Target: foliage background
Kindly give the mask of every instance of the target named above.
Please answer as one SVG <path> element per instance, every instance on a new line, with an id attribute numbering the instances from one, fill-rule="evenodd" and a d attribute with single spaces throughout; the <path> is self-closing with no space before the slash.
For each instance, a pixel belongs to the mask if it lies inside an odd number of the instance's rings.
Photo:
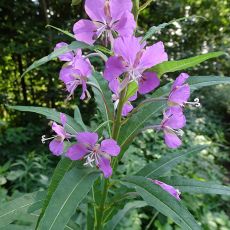
<path id="1" fill-rule="evenodd" d="M 34 191 L 40 188 L 46 188 L 49 182 L 49 176 L 58 160 L 49 154 L 48 147 L 41 144 L 40 139 L 42 134 L 50 135 L 50 130 L 47 120 L 34 114 L 22 113 L 6 109 L 7 104 L 55 107 L 72 115 L 73 104 L 78 104 L 82 112 L 85 123 L 89 124 L 100 118 L 96 116 L 93 99 L 87 103 L 79 103 L 78 96 L 68 104 L 64 102 L 66 95 L 63 87 L 58 80 L 58 73 L 61 65 L 57 60 L 29 73 L 23 78 L 19 78 L 25 69 L 37 59 L 47 55 L 59 41 L 69 42 L 69 38 L 46 26 L 48 24 L 67 30 L 71 30 L 73 23 L 80 18 L 86 17 L 83 8 L 83 2 L 78 5 L 71 5 L 71 1 L 59 0 L 0 0 L 0 35 L 0 150 L 0 202 L 11 199 L 22 193 Z M 181 22 L 162 30 L 156 36 L 151 38 L 152 42 L 160 40 L 164 42 L 171 61 L 212 51 L 222 50 L 229 53 L 230 35 L 229 21 L 230 17 L 230 2 L 226 0 L 155 0 L 150 6 L 142 12 L 139 18 L 139 27 L 138 32 L 141 34 L 152 26 L 186 16 L 197 15 L 205 18 L 195 18 Z M 188 123 L 185 132 L 183 149 L 196 144 L 209 144 L 209 148 L 173 170 L 183 175 L 200 180 L 210 180 L 229 185 L 230 165 L 229 149 L 230 131 L 230 86 L 220 86 L 210 87 L 195 92 L 193 96 L 200 97 L 202 104 L 202 109 L 187 110 Z M 201 223 L 204 229 L 230 229 L 230 205 L 226 197 L 214 196 L 194 196 L 183 194 L 182 197 L 190 210 Z M 146 163 L 172 152 L 164 146 L 161 135 L 146 131 L 135 140 L 119 169 L 121 173 L 129 174 Z M 143 208 L 131 212 L 120 224 L 119 229 L 178 229 L 170 220 L 148 208 Z M 230 76 L 229 56 L 209 61 L 187 72 L 192 75 L 221 75 Z M 164 82 L 177 76 L 173 74 L 164 77 Z M 101 63 L 94 59 L 93 64 L 100 67 Z"/>

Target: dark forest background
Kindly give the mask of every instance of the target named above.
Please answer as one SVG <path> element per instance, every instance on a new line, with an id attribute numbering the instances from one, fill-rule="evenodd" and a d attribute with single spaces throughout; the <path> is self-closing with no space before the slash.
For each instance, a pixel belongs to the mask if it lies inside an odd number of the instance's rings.
<path id="1" fill-rule="evenodd" d="M 20 77 L 27 67 L 36 60 L 51 53 L 56 43 L 61 41 L 70 42 L 70 38 L 45 25 L 49 24 L 71 32 L 73 24 L 80 18 L 86 18 L 83 1 L 74 1 L 75 5 L 65 0 L 0 0 L 0 158 L 0 202 L 17 196 L 22 193 L 31 192 L 41 188 L 46 188 L 49 182 L 49 176 L 58 160 L 50 155 L 47 146 L 42 145 L 40 141 L 42 135 L 50 132 L 47 119 L 34 114 L 18 112 L 8 109 L 6 105 L 30 105 L 56 108 L 71 115 L 74 104 L 79 104 L 83 119 L 87 125 L 96 119 L 93 99 L 88 103 L 79 103 L 77 95 L 69 104 L 65 103 L 66 94 L 63 86 L 58 79 L 61 62 L 53 61 L 27 74 L 22 78 Z M 171 60 L 179 59 L 213 51 L 226 51 L 229 55 L 230 47 L 230 2 L 226 0 L 155 0 L 150 6 L 143 11 L 139 17 L 138 28 L 139 35 L 153 26 L 179 18 L 195 15 L 204 17 L 205 19 L 196 17 L 175 23 L 156 34 L 150 41 L 154 42 L 160 40 L 164 41 L 168 53 Z M 196 144 L 209 144 L 209 148 L 190 161 L 174 169 L 190 177 L 203 180 L 212 180 L 229 185 L 230 167 L 230 142 L 230 86 L 222 86 L 209 87 L 195 92 L 194 97 L 200 97 L 202 104 L 202 109 L 187 111 L 188 125 L 186 129 L 183 148 Z M 188 204 L 190 210 L 202 223 L 205 229 L 230 230 L 230 208 L 229 201 L 226 197 L 206 196 L 197 196 L 191 197 L 185 194 L 183 198 Z M 121 166 L 119 170 L 128 173 L 163 154 L 172 152 L 165 147 L 161 139 L 151 132 L 145 131 L 135 142 L 129 150 L 130 154 L 124 159 L 126 167 Z M 133 211 L 120 225 L 120 229 L 177 229 L 171 222 L 159 214 L 153 222 L 149 225 L 152 215 L 151 210 L 143 209 L 139 211 Z M 229 56 L 213 59 L 187 71 L 190 75 L 203 76 L 203 75 L 230 76 L 230 69 Z M 94 65 L 101 65 L 98 61 L 94 59 Z M 169 77 L 177 77 L 172 73 Z"/>

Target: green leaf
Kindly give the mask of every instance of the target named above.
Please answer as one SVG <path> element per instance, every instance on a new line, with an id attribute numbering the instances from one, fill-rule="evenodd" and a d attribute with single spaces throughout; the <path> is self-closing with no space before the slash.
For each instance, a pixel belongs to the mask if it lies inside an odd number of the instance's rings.
<path id="1" fill-rule="evenodd" d="M 208 86 L 210 86 L 220 84 L 230 84 L 230 77 L 218 76 L 193 76 L 188 79 L 188 82 L 190 86 L 192 91 Z"/>
<path id="2" fill-rule="evenodd" d="M 106 225 L 105 229 L 108 230 L 112 230 L 116 229 L 116 227 L 122 219 L 129 211 L 133 209 L 145 207 L 147 204 L 146 202 L 142 201 L 134 201 L 127 203 L 123 209 L 117 212 L 117 214 L 113 216 L 113 217 Z"/>
<path id="3" fill-rule="evenodd" d="M 136 175 L 141 176 L 153 178 L 157 178 L 167 173 L 172 169 L 179 163 L 185 160 L 189 157 L 201 151 L 207 147 L 205 146 L 197 146 L 190 149 L 182 151 L 181 153 L 172 153 L 167 155 L 152 163 L 147 164 L 147 165 L 140 170 Z"/>
<path id="4" fill-rule="evenodd" d="M 121 129 L 120 134 L 118 141 L 119 144 L 124 150 L 134 138 L 145 126 L 148 121 L 154 117 L 158 116 L 160 112 L 162 112 L 165 107 L 165 103 L 161 102 L 156 102 L 152 103 L 148 103 L 144 105 L 143 105 L 142 109 L 132 115 L 130 119 L 123 125 Z"/>
<path id="5" fill-rule="evenodd" d="M 128 177 L 124 178 L 125 181 L 134 186 L 137 192 L 148 204 L 149 205 L 153 207 L 166 216 L 170 217 L 171 218 L 184 230 L 196 230 L 201 229 L 199 225 L 196 222 L 194 218 L 184 206 L 172 196 L 161 188 L 161 187 L 155 184 L 146 178 L 138 176 L 131 176 L 133 177 Z"/>
<path id="6" fill-rule="evenodd" d="M 177 188 L 181 191 L 179 192 L 185 192 L 195 194 L 193 193 L 204 194 L 215 194 L 226 195 L 230 195 L 230 187 L 221 185 L 214 182 L 205 182 L 187 178 L 179 176 L 174 176 L 170 177 L 166 177 L 160 178 L 160 180 Z"/>
<path id="7" fill-rule="evenodd" d="M 8 106 L 9 108 L 14 109 L 19 111 L 32 112 L 46 116 L 47 118 L 53 121 L 60 123 L 60 114 L 62 114 L 54 109 L 53 109 L 41 107 L 25 106 Z M 65 114 L 67 119 L 66 127 L 66 131 L 67 131 L 72 134 L 76 134 L 76 132 L 80 131 L 84 131 L 84 130 L 81 124 L 76 122 L 73 118 L 68 115 Z"/>
<path id="8" fill-rule="evenodd" d="M 193 15 L 189 17 L 184 17 L 177 19 L 175 19 L 167 23 L 163 23 L 157 26 L 153 26 L 149 29 L 145 35 L 142 40 L 142 42 L 147 40 L 148 39 L 153 35 L 158 32 L 167 27 L 174 24 L 176 22 L 178 22 L 192 19 L 196 18 L 200 18 L 204 19 L 206 18 L 199 16 Z"/>
<path id="9" fill-rule="evenodd" d="M 126 94 L 124 101 L 125 102 L 127 102 L 130 97 L 134 96 L 138 89 L 138 85 L 137 82 L 133 81 L 130 83 L 129 83 Z"/>
<path id="10" fill-rule="evenodd" d="M 5 226 L 11 223 L 18 218 L 21 214 L 22 213 L 31 213 L 41 208 L 45 196 L 45 192 L 33 192 L 35 193 L 27 194 L 25 195 L 12 201 L 1 204 L 0 211 L 0 228 Z"/>
<path id="11" fill-rule="evenodd" d="M 100 73 L 96 72 L 95 71 L 93 75 L 90 79 L 91 84 L 93 87 L 92 89 L 94 94 L 95 100 L 98 106 L 98 108 L 104 121 L 106 121 L 113 120 L 114 108 L 112 101 L 112 94 L 108 87 L 108 83 L 107 82 Z M 111 130 L 109 122 L 108 125 L 109 131 L 111 134 Z"/>
<path id="12" fill-rule="evenodd" d="M 63 30 L 57 27 L 51 25 L 47 25 L 46 27 L 50 27 L 68 36 L 74 39 L 75 39 L 74 35 L 69 32 L 65 30 Z"/>
<path id="13" fill-rule="evenodd" d="M 67 158 L 62 158 L 59 162 L 57 166 L 54 171 L 50 184 L 48 188 L 47 194 L 44 201 L 42 208 L 42 210 L 37 221 L 36 230 L 38 226 L 40 222 L 40 221 L 43 216 L 48 205 L 51 199 L 53 194 L 56 190 L 60 182 L 63 178 L 67 171 L 68 172 L 74 164 L 74 162 Z"/>
<path id="14" fill-rule="evenodd" d="M 213 52 L 205 54 L 189 58 L 176 61 L 167 61 L 159 64 L 150 69 L 149 70 L 149 71 L 156 72 L 159 78 L 164 74 L 167 73 L 174 72 L 187 69 L 195 66 L 209 59 L 213 58 L 218 57 L 225 54 L 224 52 Z"/>
<path id="15" fill-rule="evenodd" d="M 20 225 L 15 224 L 11 224 L 6 226 L 2 228 L 0 229 L 2 230 L 29 230 L 34 229 L 30 226 Z"/>
<path id="16" fill-rule="evenodd" d="M 216 85 L 221 84 L 230 84 L 230 77 L 218 76 L 191 76 L 188 80 L 189 86 L 190 84 L 191 91 L 194 91 L 204 87 Z M 168 96 L 171 86 L 171 83 L 169 83 L 157 89 L 149 98 L 153 98 L 162 97 Z"/>
<path id="17" fill-rule="evenodd" d="M 54 50 L 52 53 L 47 56 L 44 57 L 36 61 L 26 69 L 26 70 L 21 77 L 22 77 L 27 73 L 32 70 L 56 58 L 60 55 L 68 52 L 73 51 L 80 48 L 81 49 L 93 49 L 93 46 L 90 46 L 82 42 L 78 41 L 73 41 L 70 45 L 63 47 L 59 49 Z"/>
<path id="18" fill-rule="evenodd" d="M 74 111 L 74 118 L 75 122 L 79 125 L 79 128 L 80 126 L 82 131 L 87 131 L 87 128 L 82 119 L 81 113 L 77 105 Z"/>
<path id="19" fill-rule="evenodd" d="M 52 197 L 42 218 L 38 227 L 38 229 L 42 230 L 46 229 L 47 230 L 63 230 L 65 226 L 82 200 L 83 200 L 90 190 L 94 182 L 98 177 L 100 173 L 84 168 L 80 168 L 74 167 L 72 170 L 65 174 L 64 178 L 62 179 Z"/>
<path id="20" fill-rule="evenodd" d="M 82 0 L 72 0 L 72 1 L 71 5 L 74 6 L 79 5 L 80 4 Z"/>

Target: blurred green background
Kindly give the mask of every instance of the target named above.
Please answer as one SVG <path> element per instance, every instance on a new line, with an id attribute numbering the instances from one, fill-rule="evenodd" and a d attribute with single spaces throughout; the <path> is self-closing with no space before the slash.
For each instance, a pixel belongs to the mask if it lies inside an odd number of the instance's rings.
<path id="1" fill-rule="evenodd" d="M 96 114 L 93 98 L 89 103 L 80 103 L 77 95 L 71 102 L 65 103 L 66 94 L 63 86 L 58 79 L 58 75 L 61 65 L 59 61 L 53 61 L 28 74 L 23 78 L 19 78 L 25 69 L 36 60 L 50 53 L 57 42 L 62 41 L 71 42 L 69 38 L 50 28 L 46 28 L 47 24 L 71 31 L 74 22 L 81 18 L 86 18 L 82 1 L 76 1 L 71 6 L 71 1 L 61 0 L 0 0 L 0 120 L 0 203 L 26 193 L 45 188 L 49 185 L 49 178 L 58 160 L 50 154 L 46 145 L 42 145 L 40 139 L 43 134 L 50 134 L 49 122 L 45 118 L 34 114 L 18 112 L 7 109 L 6 105 L 30 105 L 54 107 L 71 115 L 74 104 L 79 104 L 85 123 L 93 125 L 100 117 Z M 162 30 L 150 39 L 150 43 L 160 40 L 164 41 L 168 53 L 171 60 L 179 59 L 213 51 L 224 51 L 229 53 L 230 37 L 230 0 L 156 0 L 140 14 L 138 25 L 138 33 L 142 34 L 152 26 L 186 16 L 197 15 L 205 18 L 194 18 L 177 23 Z M 200 180 L 210 180 L 224 184 L 229 185 L 230 167 L 230 86 L 220 86 L 210 87 L 195 92 L 193 96 L 201 98 L 202 108 L 187 110 L 188 124 L 185 129 L 182 150 L 197 144 L 208 144 L 209 148 L 174 169 L 173 174 L 179 174 Z M 230 203 L 226 196 L 192 195 L 182 194 L 182 198 L 186 203 L 188 208 L 201 223 L 203 228 L 209 230 L 230 230 Z M 145 164 L 172 152 L 164 144 L 160 135 L 150 131 L 146 131 L 138 137 L 128 151 L 119 170 L 127 175 L 136 171 Z M 178 229 L 170 220 L 150 208 L 144 208 L 139 210 L 132 211 L 120 224 L 119 229 L 128 229 L 132 230 L 147 229 L 165 230 Z M 191 75 L 221 75 L 230 76 L 230 69 L 229 56 L 208 61 L 197 67 L 186 71 Z M 96 59 L 92 63 L 100 69 L 102 63 Z M 176 74 L 170 74 L 167 78 L 175 78 Z M 141 5 L 146 1 L 140 1 Z"/>

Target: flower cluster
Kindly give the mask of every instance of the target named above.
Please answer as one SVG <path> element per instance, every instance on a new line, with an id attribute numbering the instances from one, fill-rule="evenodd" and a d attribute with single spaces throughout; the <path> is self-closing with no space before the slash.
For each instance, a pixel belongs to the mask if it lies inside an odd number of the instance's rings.
<path id="1" fill-rule="evenodd" d="M 68 134 L 65 130 L 66 120 L 66 116 L 61 113 L 60 117 L 61 125 L 59 125 L 54 121 L 52 125 L 52 129 L 56 134 L 55 136 L 47 138 L 44 136 L 42 136 L 42 143 L 45 143 L 46 140 L 52 140 L 49 145 L 50 150 L 54 155 L 59 156 L 65 153 L 65 156 L 75 161 L 78 160 L 85 160 L 84 165 L 88 165 L 92 167 L 95 165 L 101 170 L 106 178 L 111 176 L 112 174 L 111 161 L 111 157 L 117 156 L 120 152 L 120 148 L 115 140 L 111 139 L 107 139 L 103 140 L 99 145 L 98 140 L 98 134 L 93 132 L 80 132 L 75 135 Z M 72 137 L 78 142 L 65 150 L 64 145 L 65 140 L 69 141 Z"/>
<path id="2" fill-rule="evenodd" d="M 132 0 L 97 0 L 97 2 L 90 0 L 85 0 L 85 10 L 90 19 L 82 19 L 75 23 L 73 29 L 74 35 L 76 39 L 90 45 L 94 44 L 100 36 L 105 45 L 111 49 L 112 55 L 106 61 L 103 76 L 113 94 L 111 99 L 114 103 L 115 111 L 120 105 L 121 112 L 121 116 L 126 117 L 134 108 L 131 102 L 137 99 L 138 95 L 144 95 L 153 91 L 160 85 L 160 80 L 155 72 L 149 69 L 163 62 L 168 61 L 168 56 L 165 50 L 163 42 L 160 41 L 150 46 L 140 37 L 135 37 L 134 32 L 136 28 L 136 23 L 131 12 L 132 8 Z M 84 160 L 86 166 L 91 166 L 96 165 L 103 173 L 106 178 L 112 175 L 111 158 L 117 156 L 120 152 L 120 148 L 115 140 L 111 139 L 105 139 L 99 142 L 99 138 L 97 133 L 89 132 L 83 132 L 72 135 L 65 130 L 66 122 L 65 114 L 61 114 L 60 120 L 61 126 L 54 122 L 52 124 L 52 130 L 57 134 L 50 138 L 42 137 L 42 142 L 53 139 L 49 145 L 50 150 L 53 154 L 58 156 L 63 154 L 72 160 Z M 166 145 L 171 148 L 178 148 L 182 143 L 179 137 L 183 134 L 182 128 L 186 125 L 186 119 L 182 111 L 186 105 L 191 105 L 200 106 L 198 98 L 193 102 L 187 102 L 190 95 L 190 88 L 186 81 L 189 77 L 187 73 L 182 73 L 173 83 L 169 94 L 167 98 L 167 108 L 163 113 L 163 119 L 161 123 L 153 128 L 163 131 Z M 78 86 L 82 86 L 82 93 L 80 99 L 84 100 L 88 97 L 87 82 L 94 70 L 88 58 L 93 55 L 83 55 L 82 50 L 78 49 L 74 51 L 68 50 L 68 43 L 61 42 L 56 45 L 55 50 L 66 48 L 67 52 L 58 56 L 59 60 L 65 62 L 59 74 L 59 79 L 65 84 L 68 95 L 67 99 L 70 99 Z M 179 200 L 179 195 L 169 186 L 161 182 L 154 180 L 153 182 L 157 184 L 174 196 Z M 126 96 L 126 90 L 133 82 L 137 87 L 136 91 L 131 95 Z M 65 150 L 64 143 L 73 138 L 77 142 Z M 114 122 L 116 117 L 114 113 Z"/>

